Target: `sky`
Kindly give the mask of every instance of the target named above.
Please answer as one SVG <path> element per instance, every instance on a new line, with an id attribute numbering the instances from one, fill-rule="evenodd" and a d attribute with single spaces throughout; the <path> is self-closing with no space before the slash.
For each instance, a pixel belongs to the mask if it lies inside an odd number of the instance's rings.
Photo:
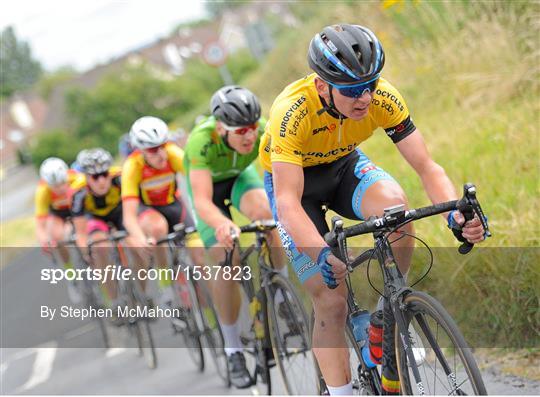
<path id="1" fill-rule="evenodd" d="M 11 0 L 2 2 L 0 17 L 0 31 L 12 24 L 18 38 L 27 41 L 30 45 L 33 55 L 47 71 L 51 71 L 62 66 L 70 65 L 81 71 L 87 70 L 100 63 L 139 47 L 153 42 L 159 38 L 168 35 L 175 26 L 179 23 L 201 18 L 205 16 L 203 1 L 197 0 L 44 0 Z"/>

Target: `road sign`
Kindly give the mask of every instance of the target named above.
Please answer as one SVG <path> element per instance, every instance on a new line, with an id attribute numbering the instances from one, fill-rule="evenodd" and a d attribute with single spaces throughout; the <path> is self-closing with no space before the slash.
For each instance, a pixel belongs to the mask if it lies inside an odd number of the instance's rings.
<path id="1" fill-rule="evenodd" d="M 203 49 L 202 55 L 205 62 L 211 66 L 218 67 L 222 65 L 226 62 L 227 57 L 227 53 L 225 47 L 220 42 L 216 41 L 215 42 L 211 42 L 205 45 Z"/>

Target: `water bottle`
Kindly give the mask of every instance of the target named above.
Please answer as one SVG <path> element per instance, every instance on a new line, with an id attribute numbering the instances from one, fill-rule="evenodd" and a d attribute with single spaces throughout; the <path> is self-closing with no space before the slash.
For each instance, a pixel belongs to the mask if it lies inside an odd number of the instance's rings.
<path id="1" fill-rule="evenodd" d="M 362 356 L 364 361 L 369 368 L 372 368 L 376 366 L 371 360 L 369 356 L 368 335 L 368 328 L 370 321 L 370 315 L 369 311 L 359 309 L 349 315 L 349 321 L 352 327 L 355 339 L 361 348 Z"/>

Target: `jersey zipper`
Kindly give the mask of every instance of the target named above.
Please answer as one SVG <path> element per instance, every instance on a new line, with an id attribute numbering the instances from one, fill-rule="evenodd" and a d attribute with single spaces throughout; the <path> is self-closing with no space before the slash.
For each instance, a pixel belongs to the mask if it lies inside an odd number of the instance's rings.
<path id="1" fill-rule="evenodd" d="M 234 151 L 233 158 L 233 168 L 236 168 L 237 158 L 237 153 L 238 152 Z"/>
<path id="2" fill-rule="evenodd" d="M 341 129 L 343 121 L 342 115 L 340 113 L 339 118 L 339 122 L 338 139 L 338 144 L 341 144 Z"/>

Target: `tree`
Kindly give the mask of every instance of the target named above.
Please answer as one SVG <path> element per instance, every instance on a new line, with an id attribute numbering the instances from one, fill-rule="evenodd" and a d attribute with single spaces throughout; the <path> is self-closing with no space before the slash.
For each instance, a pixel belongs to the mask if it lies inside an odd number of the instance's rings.
<path id="1" fill-rule="evenodd" d="M 2 31 L 0 38 L 0 65 L 1 69 L 0 76 L 0 97 L 8 97 L 15 92 L 23 90 L 33 85 L 39 78 L 42 72 L 42 68 L 39 62 L 33 58 L 28 43 L 17 39 L 13 27 L 9 26 Z"/>

